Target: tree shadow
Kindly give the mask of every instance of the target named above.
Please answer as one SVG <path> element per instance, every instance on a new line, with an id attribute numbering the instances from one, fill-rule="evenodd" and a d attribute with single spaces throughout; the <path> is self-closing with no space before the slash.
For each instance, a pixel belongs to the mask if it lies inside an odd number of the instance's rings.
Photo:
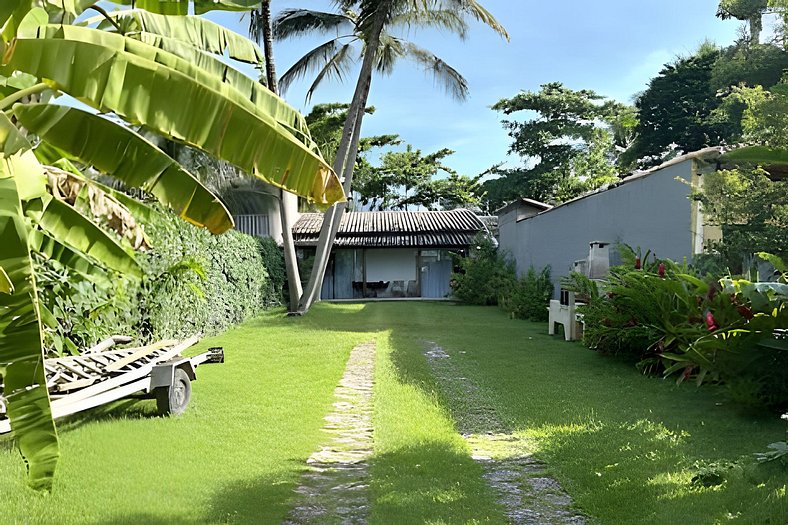
<path id="1" fill-rule="evenodd" d="M 287 515 L 295 499 L 296 494 L 294 490 L 299 478 L 290 476 L 285 472 L 280 475 L 269 475 L 247 480 L 239 480 L 226 485 L 212 495 L 204 517 L 206 523 L 256 524 L 281 523 Z"/>

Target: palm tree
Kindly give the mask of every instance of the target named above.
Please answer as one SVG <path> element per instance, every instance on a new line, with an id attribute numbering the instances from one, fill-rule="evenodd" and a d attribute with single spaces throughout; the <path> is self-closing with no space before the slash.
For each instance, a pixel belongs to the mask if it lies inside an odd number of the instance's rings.
<path id="1" fill-rule="evenodd" d="M 345 198 L 340 183 L 315 147 L 302 116 L 255 81 L 233 69 L 216 54 L 259 64 L 260 50 L 248 40 L 198 17 L 164 17 L 137 9 L 109 15 L 98 5 L 102 22 L 115 34 L 87 26 L 47 25 L 47 13 L 27 0 L 4 0 L 0 9 L 0 52 L 3 64 L 0 86 L 0 251 L 0 371 L 8 416 L 19 447 L 28 464 L 30 484 L 38 488 L 50 489 L 59 450 L 44 376 L 41 320 L 32 255 L 34 251 L 85 274 L 100 266 L 133 275 L 141 274 L 130 247 L 107 235 L 84 210 L 61 193 L 62 184 L 68 184 L 78 199 L 102 198 L 101 208 L 110 206 L 116 216 L 128 217 L 128 210 L 142 204 L 82 176 L 80 169 L 93 169 L 121 180 L 127 186 L 146 190 L 189 221 L 218 234 L 232 227 L 232 219 L 220 201 L 182 166 L 135 130 L 138 125 L 228 162 L 266 182 L 326 205 Z M 68 95 L 113 118 L 59 104 L 30 102 L 44 92 L 54 96 Z M 55 20 L 77 17 L 90 2 L 45 3 Z M 196 0 L 196 10 L 227 7 L 239 9 L 250 0 Z M 189 3 L 155 2 L 145 2 L 147 9 L 181 7 Z"/>
<path id="2" fill-rule="evenodd" d="M 475 0 L 339 0 L 334 2 L 339 9 L 337 14 L 300 9 L 283 11 L 274 22 L 274 36 L 283 39 L 315 31 L 322 33 L 337 33 L 334 37 L 309 52 L 283 75 L 280 81 L 283 90 L 294 80 L 316 70 L 316 77 L 308 92 L 308 98 L 324 79 L 332 77 L 342 80 L 347 73 L 350 65 L 359 55 L 354 55 L 352 45 L 356 42 L 361 44 L 360 55 L 362 62 L 355 90 L 333 167 L 335 172 L 344 179 L 343 188 L 346 195 L 350 195 L 354 167 L 359 144 L 361 124 L 374 70 L 381 72 L 390 71 L 398 59 L 405 58 L 413 60 L 435 74 L 454 97 L 463 100 L 467 95 L 467 82 L 457 71 L 429 51 L 393 35 L 389 30 L 405 27 L 436 27 L 452 31 L 464 38 L 468 28 L 466 18 L 470 17 L 482 22 L 508 40 L 508 35 L 502 25 Z M 332 206 L 325 214 L 312 273 L 299 303 L 299 313 L 305 313 L 318 298 L 334 239 L 347 202 Z"/>
<path id="3" fill-rule="evenodd" d="M 293 212 L 297 210 L 297 196 L 285 191 L 279 191 L 280 213 L 285 263 L 288 281 L 289 299 L 289 312 L 296 312 L 299 300 L 302 294 L 302 288 L 292 232 L 294 221 Z M 262 0 L 259 8 L 251 12 L 249 34 L 256 41 L 263 44 L 265 63 L 264 63 L 267 87 L 275 94 L 279 93 L 273 49 L 273 43 L 270 4 L 270 0 Z"/>

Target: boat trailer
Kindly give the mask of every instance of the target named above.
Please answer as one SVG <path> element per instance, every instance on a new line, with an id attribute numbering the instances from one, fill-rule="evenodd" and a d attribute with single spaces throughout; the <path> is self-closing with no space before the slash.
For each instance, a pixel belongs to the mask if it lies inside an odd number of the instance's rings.
<path id="1" fill-rule="evenodd" d="M 57 419 L 134 395 L 156 399 L 158 411 L 162 414 L 179 415 L 187 408 L 191 395 L 191 381 L 196 379 L 196 368 L 203 363 L 224 363 L 223 348 L 214 348 L 192 357 L 182 357 L 181 353 L 200 341 L 198 335 L 182 341 L 167 340 L 136 348 L 110 349 L 117 344 L 127 344 L 133 339 L 125 336 L 114 336 L 91 348 L 81 355 L 46 359 L 44 363 L 53 419 Z M 7 416 L 7 404 L 3 395 L 3 384 L 0 382 L 0 435 L 12 431 Z"/>

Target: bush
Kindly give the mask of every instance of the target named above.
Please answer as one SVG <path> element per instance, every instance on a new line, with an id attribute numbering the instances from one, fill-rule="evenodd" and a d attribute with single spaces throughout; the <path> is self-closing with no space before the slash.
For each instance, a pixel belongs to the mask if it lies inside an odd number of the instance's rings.
<path id="1" fill-rule="evenodd" d="M 540 322 L 548 321 L 548 307 L 554 288 L 551 279 L 551 270 L 548 265 L 538 273 L 532 265 L 526 274 L 519 279 L 514 287 L 508 293 L 504 293 L 501 303 L 502 308 L 516 318 Z"/>
<path id="2" fill-rule="evenodd" d="M 487 235 L 480 232 L 474 239 L 469 256 L 465 258 L 459 258 L 458 263 L 460 270 L 452 275 L 453 295 L 459 300 L 470 304 L 483 305 L 497 305 L 502 296 L 510 292 L 516 283 L 516 276 L 514 262 L 499 252 L 493 239 Z"/>
<path id="3" fill-rule="evenodd" d="M 146 233 L 154 249 L 136 256 L 143 270 L 143 279 L 137 280 L 110 274 L 87 277 L 65 268 L 54 261 L 42 260 L 38 264 L 42 272 L 39 284 L 45 320 L 45 345 L 52 354 L 75 353 L 113 334 L 129 334 L 140 344 L 165 338 L 182 338 L 196 333 L 207 334 L 217 333 L 269 307 L 280 304 L 284 277 L 284 265 L 281 252 L 272 240 L 263 241 L 235 231 L 230 231 L 218 236 L 188 224 L 169 212 L 153 213 L 146 225 Z M 270 264 L 274 272 L 274 280 L 270 278 L 265 264 Z"/>
<path id="4" fill-rule="evenodd" d="M 601 297 L 593 292 L 588 306 L 578 308 L 585 316 L 584 344 L 601 352 L 634 357 L 643 371 L 678 376 L 678 382 L 693 378 L 698 384 L 709 380 L 726 384 L 732 398 L 740 403 L 782 409 L 788 405 L 788 341 L 785 335 L 788 324 L 788 283 L 753 283 L 743 280 L 699 278 L 687 265 L 678 265 L 668 260 L 645 261 L 641 269 L 635 268 L 633 251 L 622 247 L 623 266 L 612 267 Z M 572 280 L 576 288 L 582 288 L 583 279 L 575 275 Z M 572 288 L 572 282 L 566 281 L 565 287 Z"/>

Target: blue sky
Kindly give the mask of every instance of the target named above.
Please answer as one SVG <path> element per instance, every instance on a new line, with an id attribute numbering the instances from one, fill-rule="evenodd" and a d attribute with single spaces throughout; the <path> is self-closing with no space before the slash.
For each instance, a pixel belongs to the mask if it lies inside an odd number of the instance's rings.
<path id="1" fill-rule="evenodd" d="M 500 99 L 513 96 L 521 90 L 537 90 L 541 84 L 557 80 L 574 89 L 592 89 L 605 96 L 628 102 L 658 73 L 664 63 L 692 52 L 707 38 L 721 45 L 729 45 L 736 37 L 740 22 L 718 20 L 715 15 L 718 0 L 599 0 L 589 7 L 589 2 L 576 0 L 553 2 L 538 0 L 482 0 L 482 4 L 489 9 L 508 30 L 511 40 L 509 44 L 485 26 L 474 23 L 467 39 L 463 42 L 453 35 L 431 31 L 420 31 L 410 35 L 410 39 L 433 52 L 461 72 L 469 81 L 470 95 L 466 102 L 456 102 L 415 65 L 402 61 L 392 75 L 374 77 L 369 102 L 378 112 L 365 118 L 362 133 L 366 135 L 397 133 L 408 143 L 428 153 L 446 147 L 457 151 L 445 161 L 449 166 L 467 175 L 476 175 L 502 160 L 516 165 L 520 160 L 507 156 L 510 139 L 501 125 L 502 115 L 489 108 Z M 301 56 L 322 40 L 305 38 L 275 43 L 277 67 L 281 74 Z M 350 101 L 356 76 L 351 76 L 346 84 L 328 83 L 318 89 L 311 103 Z M 328 0 L 308 1 L 274 0 L 271 7 L 274 13 L 289 6 L 330 11 L 331 4 Z M 303 100 L 309 83 L 303 82 L 293 86 L 285 95 L 287 101 L 304 113 L 312 106 Z M 237 13 L 212 13 L 211 18 L 242 33 L 246 32 L 247 19 L 240 23 Z"/>

